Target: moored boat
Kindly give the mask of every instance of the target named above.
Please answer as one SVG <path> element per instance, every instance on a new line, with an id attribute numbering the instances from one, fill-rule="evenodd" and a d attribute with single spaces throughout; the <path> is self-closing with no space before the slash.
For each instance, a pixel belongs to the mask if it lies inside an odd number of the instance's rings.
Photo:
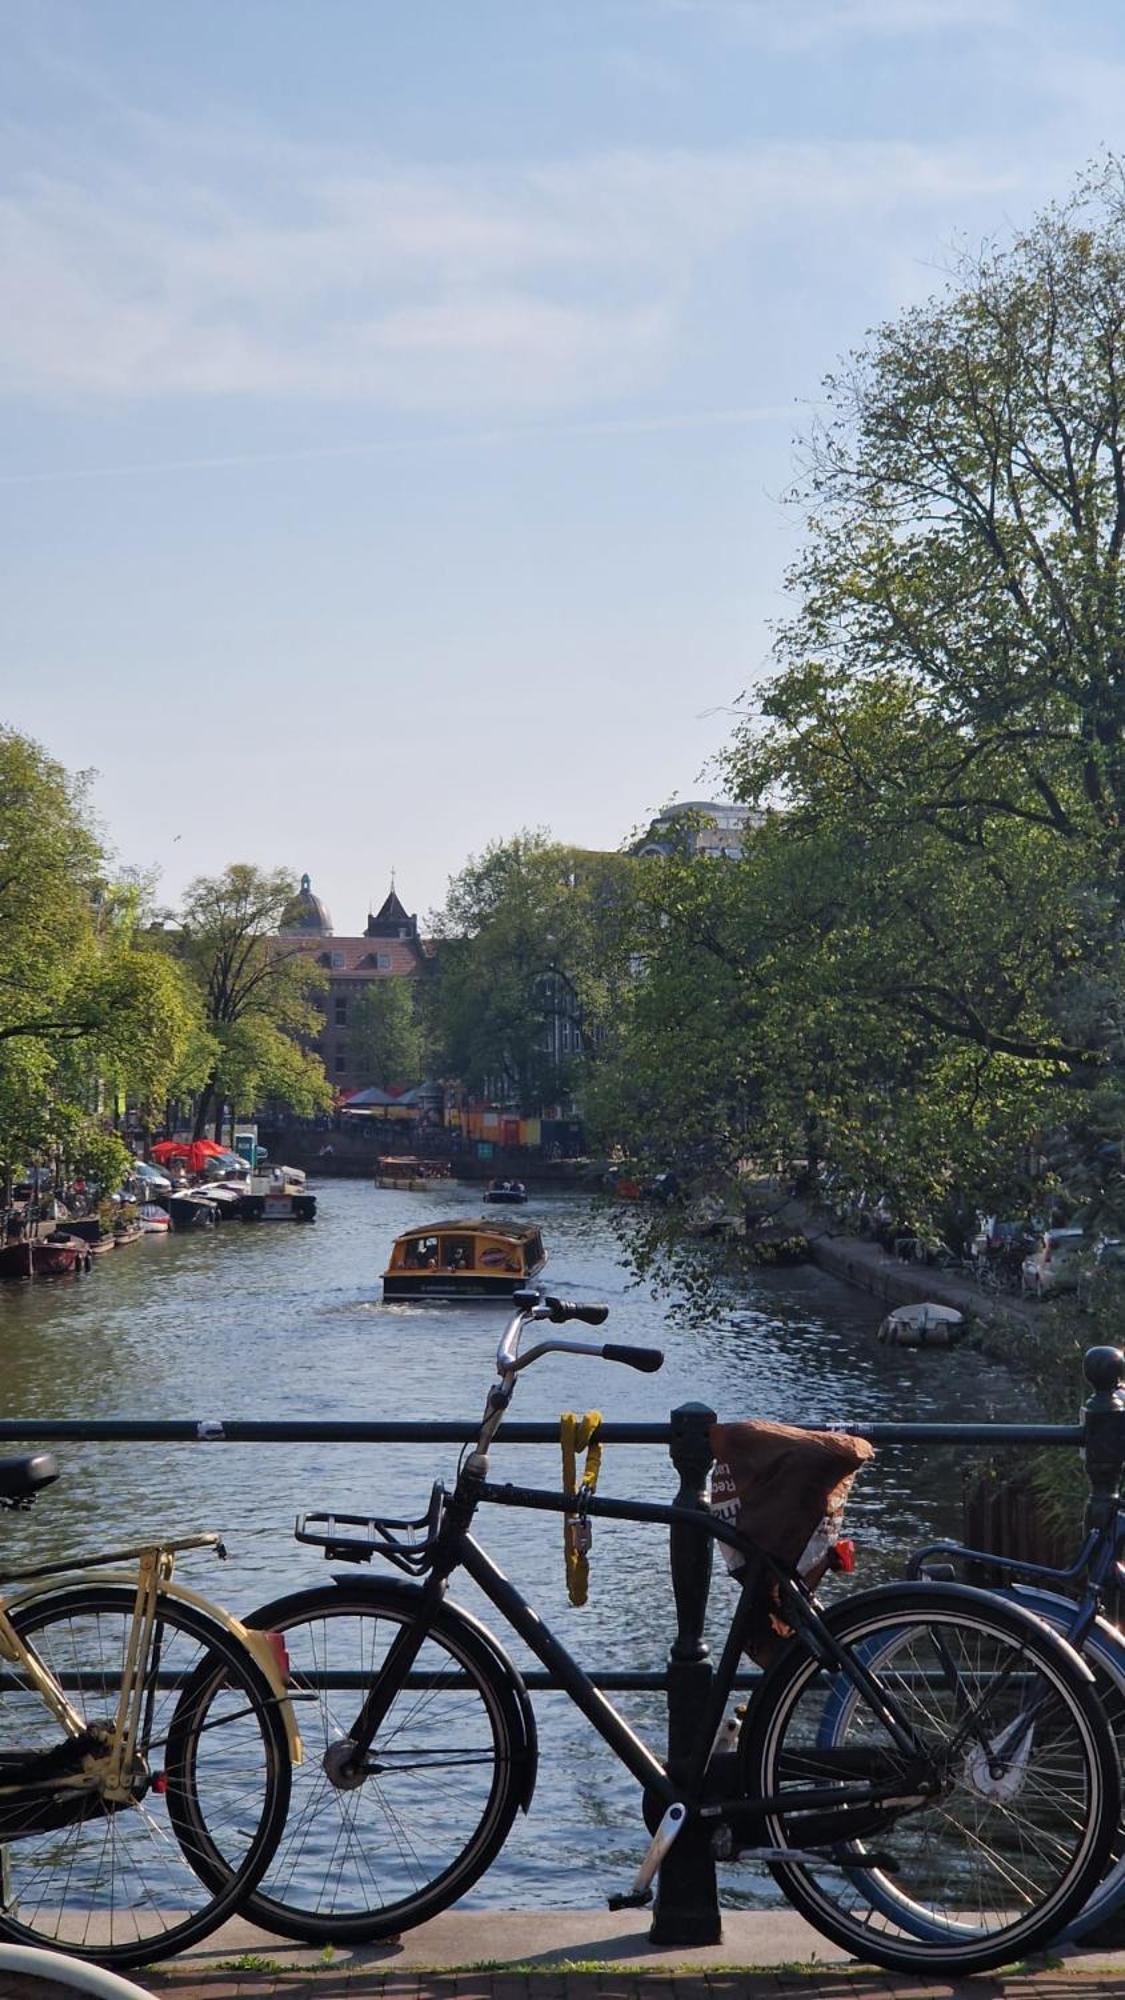
<path id="1" fill-rule="evenodd" d="M 60 1235 L 48 1237 L 23 1236 L 7 1241 L 0 1249 L 0 1279 L 12 1279 L 68 1275 L 80 1269 L 88 1268 L 88 1245 L 79 1237 Z"/>
<path id="2" fill-rule="evenodd" d="M 500 1216 L 460 1218 L 417 1226 L 396 1238 L 388 1267 L 382 1277 L 384 1300 L 414 1299 L 467 1300 L 505 1297 L 534 1278 L 548 1261 L 537 1223 Z"/>
<path id="3" fill-rule="evenodd" d="M 157 1202 L 144 1202 L 139 1205 L 137 1212 L 137 1224 L 142 1233 L 167 1233 L 171 1226 L 171 1219 L 168 1210 Z"/>
<path id="4" fill-rule="evenodd" d="M 264 1174 L 252 1174 L 245 1191 L 241 1196 L 239 1212 L 244 1221 L 271 1220 L 310 1222 L 316 1219 L 317 1197 L 307 1192 L 306 1177 L 302 1170 L 279 1164 Z"/>
<path id="5" fill-rule="evenodd" d="M 965 1335 L 967 1328 L 963 1314 L 955 1309 L 932 1301 L 897 1307 L 885 1316 L 877 1331 L 878 1342 L 907 1347 L 950 1347 L 956 1345 Z"/>

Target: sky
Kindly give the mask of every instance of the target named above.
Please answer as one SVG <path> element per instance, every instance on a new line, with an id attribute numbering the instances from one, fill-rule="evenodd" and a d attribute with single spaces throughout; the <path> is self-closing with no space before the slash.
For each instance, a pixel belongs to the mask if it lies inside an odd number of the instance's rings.
<path id="1" fill-rule="evenodd" d="M 153 873 L 162 903 L 235 860 L 309 873 L 339 932 L 358 933 L 390 884 L 424 920 L 470 855 L 528 826 L 582 846 L 616 848 L 668 801 L 718 795 L 713 763 L 762 679 L 803 524 L 787 498 L 827 372 L 877 324 L 941 288 L 958 247 L 1011 236 L 1105 149 L 1125 148 L 1125 11 L 1113 0 L 418 0 L 0 1 L 0 724 L 33 736 L 68 769 L 94 771 L 93 801 L 118 864 Z"/>

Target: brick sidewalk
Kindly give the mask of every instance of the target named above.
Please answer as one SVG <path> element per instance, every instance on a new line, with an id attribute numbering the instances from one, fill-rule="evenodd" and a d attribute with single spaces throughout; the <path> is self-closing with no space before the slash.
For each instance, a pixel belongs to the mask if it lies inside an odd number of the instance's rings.
<path id="1" fill-rule="evenodd" d="M 864 1967 L 852 1971 L 740 1970 L 659 1973 L 636 1970 L 513 1972 L 378 1972 L 369 1967 L 276 1972 L 229 1969 L 184 1975 L 158 1968 L 139 1976 L 141 1987 L 166 2000 L 1121 2000 L 1125 1982 L 1125 1963 L 1120 1972 L 1017 1971 L 956 1982 L 902 1977 Z"/>

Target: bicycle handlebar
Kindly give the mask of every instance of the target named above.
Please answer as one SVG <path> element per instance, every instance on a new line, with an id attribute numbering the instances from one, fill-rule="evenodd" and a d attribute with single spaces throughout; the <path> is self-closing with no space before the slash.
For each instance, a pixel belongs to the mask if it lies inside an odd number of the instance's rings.
<path id="1" fill-rule="evenodd" d="M 603 1324 L 610 1310 L 606 1304 L 568 1301 L 551 1296 L 543 1298 L 530 1290 L 521 1290 L 512 1295 L 517 1310 L 506 1327 L 497 1349 L 497 1371 L 502 1379 L 515 1373 L 519 1368 L 549 1351 L 585 1352 L 647 1372 L 655 1372 L 663 1365 L 664 1355 L 660 1349 L 610 1344 L 599 1347 L 575 1343 L 541 1342 L 520 1361 L 519 1349 L 523 1328 L 528 1321 L 548 1321 L 553 1324 L 564 1324 L 572 1320 L 595 1326 Z"/>
<path id="2" fill-rule="evenodd" d="M 657 1372 L 662 1366 L 665 1358 L 663 1351 L 655 1348 L 638 1347 L 610 1344 L 605 1344 L 601 1350 L 602 1358 L 627 1365 L 641 1372 Z"/>
<path id="3" fill-rule="evenodd" d="M 547 1316 L 550 1321 L 557 1324 L 575 1320 L 594 1326 L 603 1324 L 609 1315 L 609 1306 L 601 1303 L 585 1304 L 564 1300 L 548 1295 L 544 1302 L 547 1308 Z"/>

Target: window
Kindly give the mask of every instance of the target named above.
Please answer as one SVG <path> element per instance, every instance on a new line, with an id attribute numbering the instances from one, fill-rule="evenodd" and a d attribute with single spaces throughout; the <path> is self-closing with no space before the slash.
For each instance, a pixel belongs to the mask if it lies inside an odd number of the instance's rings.
<path id="1" fill-rule="evenodd" d="M 334 1004 L 335 1008 L 335 1026 L 338 1028 L 347 1026 L 347 1013 L 348 1003 L 346 998 L 336 997 Z"/>
<path id="2" fill-rule="evenodd" d="M 338 1049 L 335 1056 L 335 1070 L 337 1074 L 345 1072 L 347 1068 L 347 1056 L 346 1051 L 342 1049 Z"/>
<path id="3" fill-rule="evenodd" d="M 343 969 L 345 964 L 345 954 L 341 951 L 333 950 L 330 954 L 330 963 L 332 969 Z"/>
<path id="4" fill-rule="evenodd" d="M 391 966 L 391 958 L 389 953 L 380 952 L 376 954 L 376 961 L 377 969 L 381 971 L 389 971 Z"/>

